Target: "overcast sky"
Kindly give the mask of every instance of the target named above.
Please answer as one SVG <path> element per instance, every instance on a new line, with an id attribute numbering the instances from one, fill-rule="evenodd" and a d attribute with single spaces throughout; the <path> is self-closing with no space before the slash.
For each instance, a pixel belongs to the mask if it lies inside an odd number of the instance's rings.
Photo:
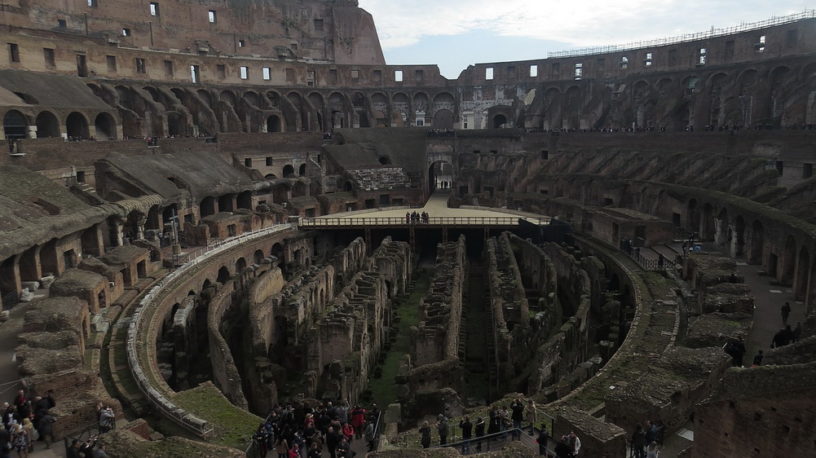
<path id="1" fill-rule="evenodd" d="M 373 15 L 388 64 L 437 64 L 446 77 L 455 78 L 469 65 L 475 63 L 544 58 L 547 52 L 602 45 L 619 44 L 685 34 L 735 26 L 743 22 L 753 22 L 804 11 L 815 6 L 812 0 L 633 0 L 608 1 L 572 0 L 555 2 L 548 0 L 359 0 L 359 5 Z"/>

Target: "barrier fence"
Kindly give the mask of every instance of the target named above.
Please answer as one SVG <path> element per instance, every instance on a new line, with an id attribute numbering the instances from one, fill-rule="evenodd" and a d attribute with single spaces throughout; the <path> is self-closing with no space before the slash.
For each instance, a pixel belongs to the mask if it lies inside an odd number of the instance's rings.
<path id="1" fill-rule="evenodd" d="M 404 217 L 362 217 L 328 218 L 323 217 L 319 218 L 300 218 L 297 224 L 301 227 L 311 228 L 332 227 L 358 227 L 367 226 L 371 227 L 378 226 L 403 227 L 444 226 L 519 226 L 521 218 L 540 224 L 549 224 L 549 218 L 490 217 L 430 217 L 426 219 L 414 220 Z"/>

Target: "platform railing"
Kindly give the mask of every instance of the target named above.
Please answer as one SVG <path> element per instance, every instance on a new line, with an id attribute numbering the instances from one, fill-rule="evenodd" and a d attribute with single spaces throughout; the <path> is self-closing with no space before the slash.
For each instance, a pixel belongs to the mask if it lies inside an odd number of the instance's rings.
<path id="1" fill-rule="evenodd" d="M 426 219 L 414 220 L 404 217 L 370 217 L 322 218 L 299 218 L 297 226 L 309 228 L 334 227 L 378 226 L 401 227 L 446 226 L 518 226 L 521 219 L 540 224 L 549 224 L 551 218 L 545 217 L 535 218 L 520 218 L 516 216 L 508 216 L 506 217 L 430 217 Z"/>

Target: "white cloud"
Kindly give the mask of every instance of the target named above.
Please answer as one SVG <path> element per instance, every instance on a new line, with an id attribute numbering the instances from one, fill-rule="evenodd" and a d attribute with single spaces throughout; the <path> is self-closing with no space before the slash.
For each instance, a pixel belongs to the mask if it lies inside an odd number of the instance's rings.
<path id="1" fill-rule="evenodd" d="M 619 1 L 575 0 L 564 2 L 553 2 L 548 0 L 360 0 L 360 6 L 372 13 L 384 48 L 389 49 L 415 44 L 426 36 L 458 35 L 472 30 L 482 30 L 500 35 L 545 39 L 567 43 L 571 46 L 589 46 L 603 44 L 619 44 L 709 30 L 712 26 L 720 28 L 738 25 L 744 21 L 751 22 L 802 11 L 813 4 L 798 0 L 781 0 L 773 2 L 762 0 L 637 0 Z"/>

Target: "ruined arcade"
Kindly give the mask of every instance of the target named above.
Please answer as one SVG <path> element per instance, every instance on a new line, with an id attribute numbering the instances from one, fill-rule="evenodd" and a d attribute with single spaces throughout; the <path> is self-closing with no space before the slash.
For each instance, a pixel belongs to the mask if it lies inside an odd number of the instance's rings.
<path id="1" fill-rule="evenodd" d="M 39 436 L 50 429 L 55 449 L 91 438 L 111 456 L 264 456 L 297 446 L 327 457 L 347 447 L 359 456 L 538 456 L 543 430 L 549 451 L 581 441 L 579 457 L 626 458 L 654 442 L 665 458 L 816 456 L 816 176 L 816 15 L 813 11 L 631 47 L 564 51 L 534 60 L 474 64 L 450 80 L 434 65 L 387 65 L 372 16 L 352 0 L 163 0 L 152 2 L 117 0 L 5 0 L 0 11 L 0 112 L 5 150 L 0 156 L 0 382 L 8 391 L 2 432 L 21 438 L 27 417 Z M 33 441 L 34 456 L 48 456 L 43 441 Z M 345 423 L 359 431 L 347 445 Z"/>

